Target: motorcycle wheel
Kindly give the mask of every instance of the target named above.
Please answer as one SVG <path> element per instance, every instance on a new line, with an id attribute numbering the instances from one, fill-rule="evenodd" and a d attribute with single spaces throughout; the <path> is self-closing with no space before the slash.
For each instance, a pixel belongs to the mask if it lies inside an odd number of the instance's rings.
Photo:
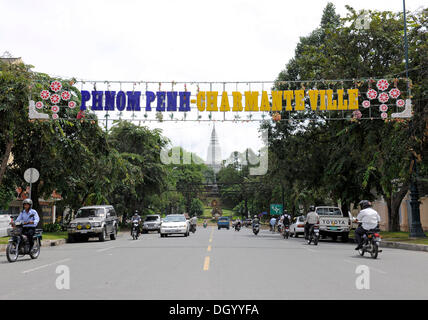
<path id="1" fill-rule="evenodd" d="M 374 243 L 371 245 L 372 249 L 370 253 L 372 258 L 375 259 L 377 258 L 378 254 L 378 245 L 375 243 Z"/>
<path id="2" fill-rule="evenodd" d="M 289 233 L 287 231 L 285 238 L 288 239 L 289 237 Z"/>
<path id="3" fill-rule="evenodd" d="M 307 242 L 309 246 L 311 243 L 312 239 L 313 238 L 309 237 Z"/>
<path id="4" fill-rule="evenodd" d="M 364 256 L 365 250 L 362 248 L 358 250 L 359 254 L 362 256 Z"/>
<path id="5" fill-rule="evenodd" d="M 40 253 L 40 244 L 39 239 L 36 239 L 33 246 L 32 250 L 30 252 L 30 257 L 33 259 L 37 259 Z"/>
<path id="6" fill-rule="evenodd" d="M 314 241 L 314 245 L 317 245 L 318 243 L 318 237 L 315 237 Z"/>
<path id="7" fill-rule="evenodd" d="M 10 242 L 12 243 L 8 243 L 6 251 L 7 260 L 11 263 L 16 261 L 18 257 L 19 253 L 19 251 L 17 247 L 15 242 Z"/>

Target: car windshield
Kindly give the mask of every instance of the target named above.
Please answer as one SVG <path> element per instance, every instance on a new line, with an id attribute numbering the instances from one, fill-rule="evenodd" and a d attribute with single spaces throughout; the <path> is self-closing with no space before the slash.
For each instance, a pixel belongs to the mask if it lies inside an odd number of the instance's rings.
<path id="1" fill-rule="evenodd" d="M 225 221 L 229 220 L 229 219 L 225 217 L 223 218 L 219 218 L 219 221 Z"/>
<path id="2" fill-rule="evenodd" d="M 100 217 L 104 215 L 104 209 L 100 208 L 96 209 L 97 208 L 92 208 L 90 209 L 79 209 L 76 215 L 76 218 L 96 217 Z"/>
<path id="3" fill-rule="evenodd" d="M 146 221 L 154 221 L 158 220 L 158 217 L 156 216 L 147 216 L 145 220 Z"/>
<path id="4" fill-rule="evenodd" d="M 164 220 L 164 222 L 185 222 L 186 220 L 187 219 L 183 216 L 167 216 Z"/>
<path id="5" fill-rule="evenodd" d="M 299 216 L 298 218 L 298 222 L 304 222 L 304 217 L 303 216 Z"/>
<path id="6" fill-rule="evenodd" d="M 329 216 L 342 216 L 342 213 L 340 209 L 335 207 L 328 207 L 324 208 L 316 208 L 318 209 L 316 211 L 318 215 Z"/>

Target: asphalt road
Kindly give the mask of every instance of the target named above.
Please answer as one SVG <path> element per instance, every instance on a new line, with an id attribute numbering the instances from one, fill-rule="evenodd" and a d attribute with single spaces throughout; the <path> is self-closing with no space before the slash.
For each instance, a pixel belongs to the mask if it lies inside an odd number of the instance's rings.
<path id="1" fill-rule="evenodd" d="M 31 260 L 28 255 L 14 263 L 8 263 L 4 254 L 0 254 L 0 299 L 196 299 L 398 299 L 428 299 L 428 253 L 385 248 L 376 260 L 366 257 L 361 257 L 353 250 L 355 245 L 329 241 L 321 241 L 318 246 L 308 246 L 302 238 L 285 240 L 278 234 L 263 230 L 255 237 L 250 229 L 244 228 L 239 232 L 232 230 L 198 227 L 197 232 L 188 237 L 176 236 L 162 238 L 156 233 L 142 235 L 138 240 L 131 240 L 129 234 L 120 234 L 117 240 L 100 243 L 95 240 L 84 243 L 76 243 L 43 249 L 38 260 Z M 367 280 L 370 289 L 357 289 L 356 281 L 360 274 L 355 273 L 359 265 L 367 265 L 369 272 Z M 61 266 L 65 266 L 69 269 L 70 289 L 57 289 L 58 277 L 66 276 Z"/>

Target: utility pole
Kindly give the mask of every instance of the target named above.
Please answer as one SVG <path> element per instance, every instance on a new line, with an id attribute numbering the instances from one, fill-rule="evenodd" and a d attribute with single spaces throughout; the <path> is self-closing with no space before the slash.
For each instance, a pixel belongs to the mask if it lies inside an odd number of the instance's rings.
<path id="1" fill-rule="evenodd" d="M 412 152 L 412 160 L 410 176 L 410 196 L 411 214 L 410 237 L 425 237 L 420 220 L 420 210 L 419 193 L 417 183 L 417 160 L 414 154 Z M 406 71 L 407 89 L 407 95 L 410 100 L 411 94 L 408 71 L 409 68 L 408 63 L 408 51 L 407 30 L 406 13 L 405 4 L 405 0 L 403 0 L 403 9 L 404 31 L 405 62 Z M 410 119 L 409 132 L 410 138 L 412 138 L 413 128 L 414 124 L 414 120 Z"/>

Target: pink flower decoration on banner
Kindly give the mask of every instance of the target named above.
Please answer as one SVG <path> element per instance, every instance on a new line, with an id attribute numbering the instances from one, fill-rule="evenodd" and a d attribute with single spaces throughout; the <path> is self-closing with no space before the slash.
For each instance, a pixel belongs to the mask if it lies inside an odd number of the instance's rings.
<path id="1" fill-rule="evenodd" d="M 384 93 L 379 94 L 378 100 L 382 103 L 386 103 L 389 99 L 389 97 L 387 93 L 383 92 Z"/>
<path id="2" fill-rule="evenodd" d="M 353 117 L 357 119 L 360 119 L 362 117 L 362 113 L 358 110 L 357 110 L 353 112 Z"/>
<path id="3" fill-rule="evenodd" d="M 52 118 L 54 119 L 58 119 L 59 117 L 57 113 L 53 113 L 55 114 L 52 114 Z"/>
<path id="4" fill-rule="evenodd" d="M 381 117 L 382 119 L 386 119 L 388 115 L 387 113 L 383 112 L 382 114 L 381 112 Z"/>
<path id="5" fill-rule="evenodd" d="M 376 87 L 377 85 L 378 90 L 385 91 L 389 86 L 389 84 L 387 80 L 383 79 L 382 79 L 378 81 Z"/>
<path id="6" fill-rule="evenodd" d="M 61 97 L 64 101 L 68 101 L 71 97 L 71 95 L 69 91 L 64 91 L 61 93 Z"/>
<path id="7" fill-rule="evenodd" d="M 41 101 L 37 101 L 35 105 L 37 109 L 39 109 L 43 108 L 43 102 Z"/>
<path id="8" fill-rule="evenodd" d="M 399 107 L 404 107 L 405 103 L 406 102 L 402 99 L 398 99 L 396 102 L 396 105 Z"/>
<path id="9" fill-rule="evenodd" d="M 386 112 L 388 110 L 388 106 L 386 104 L 382 104 L 381 106 L 380 104 L 379 110 L 382 112 Z"/>
<path id="10" fill-rule="evenodd" d="M 394 88 L 390 90 L 389 93 L 390 97 L 395 99 L 399 98 L 397 97 L 400 96 L 401 93 L 399 89 L 395 88 Z"/>
<path id="11" fill-rule="evenodd" d="M 60 102 L 60 96 L 57 94 L 53 94 L 50 98 L 51 102 L 54 104 L 56 104 Z"/>
<path id="12" fill-rule="evenodd" d="M 49 91 L 47 90 L 42 90 L 40 94 L 40 97 L 44 100 L 45 100 L 49 99 L 50 95 Z"/>
<path id="13" fill-rule="evenodd" d="M 55 113 L 59 112 L 59 107 L 56 105 L 55 105 L 51 107 L 51 111 Z"/>
<path id="14" fill-rule="evenodd" d="M 370 101 L 369 100 L 365 100 L 362 102 L 362 106 L 365 108 L 369 108 L 370 106 Z"/>
<path id="15" fill-rule="evenodd" d="M 367 92 L 367 97 L 371 100 L 376 98 L 377 96 L 377 92 L 375 90 L 371 89 L 370 88 Z"/>
<path id="16" fill-rule="evenodd" d="M 58 81 L 53 81 L 50 86 L 52 91 L 57 92 L 61 90 L 62 88 L 62 84 Z"/>
<path id="17" fill-rule="evenodd" d="M 71 108 L 75 108 L 76 107 L 76 103 L 74 101 L 70 101 L 69 103 L 68 101 L 68 107 Z"/>

